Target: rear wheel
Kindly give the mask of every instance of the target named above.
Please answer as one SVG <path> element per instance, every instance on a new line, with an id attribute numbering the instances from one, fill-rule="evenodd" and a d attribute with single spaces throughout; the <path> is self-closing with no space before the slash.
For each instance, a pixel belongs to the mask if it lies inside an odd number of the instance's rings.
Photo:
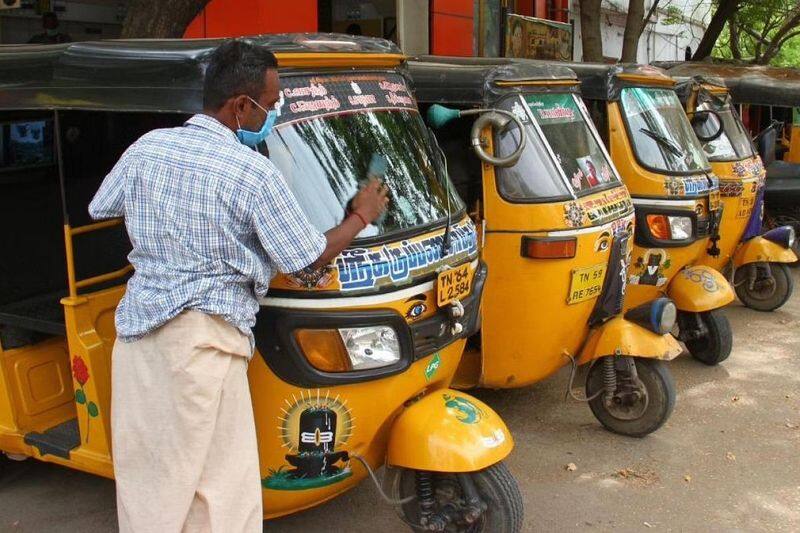
<path id="1" fill-rule="evenodd" d="M 785 304 L 793 293 L 793 280 L 788 266 L 783 263 L 773 263 L 758 262 L 745 265 L 735 271 L 734 284 L 737 296 L 744 305 L 752 309 L 766 312 L 775 310 Z"/>
<path id="2" fill-rule="evenodd" d="M 727 318 L 721 310 L 714 310 L 706 312 L 698 313 L 680 312 L 678 316 L 679 338 L 684 342 L 692 357 L 705 364 L 711 366 L 719 364 L 728 358 L 732 349 L 732 334 L 730 324 Z"/>
<path id="3" fill-rule="evenodd" d="M 523 501 L 517 482 L 504 463 L 500 462 L 480 471 L 458 474 L 419 471 L 402 468 L 391 468 L 386 471 L 393 497 L 399 500 L 413 496 L 413 500 L 400 506 L 401 516 L 412 529 L 432 531 L 480 533 L 517 533 L 522 530 L 523 518 Z"/>
<path id="4" fill-rule="evenodd" d="M 662 361 L 644 358 L 620 357 L 607 356 L 596 361 L 589 370 L 586 383 L 586 392 L 591 410 L 600 423 L 612 432 L 633 437 L 643 437 L 655 431 L 663 425 L 670 416 L 675 404 L 676 394 L 674 382 L 668 368 Z"/>

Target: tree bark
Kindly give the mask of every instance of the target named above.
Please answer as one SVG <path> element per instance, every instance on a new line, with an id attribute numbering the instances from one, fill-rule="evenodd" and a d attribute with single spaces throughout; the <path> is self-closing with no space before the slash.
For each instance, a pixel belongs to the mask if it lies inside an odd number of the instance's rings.
<path id="1" fill-rule="evenodd" d="M 732 16 L 729 21 L 729 32 L 730 46 L 732 58 L 739 60 L 741 59 L 741 51 L 739 45 L 739 36 L 738 23 L 735 16 Z"/>
<path id="2" fill-rule="evenodd" d="M 739 6 L 740 0 L 720 0 L 717 10 L 713 15 L 700 43 L 692 58 L 693 61 L 697 61 L 702 60 L 710 56 L 713 50 L 714 46 L 726 23 L 735 13 Z"/>
<path id="3" fill-rule="evenodd" d="M 121 33 L 121 38 L 181 38 L 188 26 L 210 0 L 130 0 Z"/>
<path id="4" fill-rule="evenodd" d="M 620 61 L 624 62 L 637 62 L 638 42 L 644 26 L 644 0 L 629 0 L 625 27 L 623 37 L 623 44 Z"/>
<path id="5" fill-rule="evenodd" d="M 600 28 L 601 10 L 601 0 L 580 0 L 580 10 L 581 32 L 583 56 L 583 61 L 588 62 L 603 62 L 602 40 Z"/>

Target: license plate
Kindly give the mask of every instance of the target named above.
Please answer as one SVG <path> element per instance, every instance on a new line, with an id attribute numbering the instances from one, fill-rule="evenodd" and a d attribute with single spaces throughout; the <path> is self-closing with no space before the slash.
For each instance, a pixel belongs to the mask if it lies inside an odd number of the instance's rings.
<path id="1" fill-rule="evenodd" d="M 606 264 L 600 264 L 589 267 L 573 270 L 569 293 L 567 301 L 568 304 L 574 304 L 597 297 L 601 293 L 607 266 Z"/>
<path id="2" fill-rule="evenodd" d="M 439 307 L 443 307 L 454 301 L 459 300 L 468 295 L 471 291 L 472 273 L 468 262 L 458 267 L 446 270 L 438 274 L 437 279 L 437 303 Z"/>
<path id="3" fill-rule="evenodd" d="M 715 211 L 720 208 L 720 193 L 717 189 L 717 191 L 711 191 L 709 195 L 709 211 Z"/>

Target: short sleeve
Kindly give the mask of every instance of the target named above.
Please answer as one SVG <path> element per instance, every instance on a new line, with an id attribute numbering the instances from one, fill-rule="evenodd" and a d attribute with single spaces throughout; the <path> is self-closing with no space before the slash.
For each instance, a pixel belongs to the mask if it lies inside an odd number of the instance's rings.
<path id="1" fill-rule="evenodd" d="M 257 193 L 253 207 L 253 224 L 261 245 L 281 272 L 290 273 L 298 271 L 314 263 L 323 253 L 327 245 L 327 237 L 311 224 L 279 172 L 276 170 L 268 173 Z"/>
<path id="2" fill-rule="evenodd" d="M 122 156 L 104 179 L 100 187 L 91 202 L 88 209 L 91 216 L 94 220 L 120 217 L 124 216 L 125 196 L 125 185 L 128 169 L 133 158 L 132 153 L 135 145 L 132 145 Z"/>

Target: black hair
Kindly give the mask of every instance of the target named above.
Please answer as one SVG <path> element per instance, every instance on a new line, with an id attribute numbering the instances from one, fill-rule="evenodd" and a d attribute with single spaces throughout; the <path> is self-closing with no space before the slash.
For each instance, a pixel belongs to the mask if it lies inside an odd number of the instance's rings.
<path id="1" fill-rule="evenodd" d="M 257 100 L 264 88 L 266 70 L 277 68 L 277 61 L 273 53 L 268 50 L 243 40 L 228 40 L 221 45 L 211 54 L 209 64 L 205 73 L 203 103 L 204 109 L 215 111 L 221 108 L 229 98 L 242 94 L 247 95 Z"/>

